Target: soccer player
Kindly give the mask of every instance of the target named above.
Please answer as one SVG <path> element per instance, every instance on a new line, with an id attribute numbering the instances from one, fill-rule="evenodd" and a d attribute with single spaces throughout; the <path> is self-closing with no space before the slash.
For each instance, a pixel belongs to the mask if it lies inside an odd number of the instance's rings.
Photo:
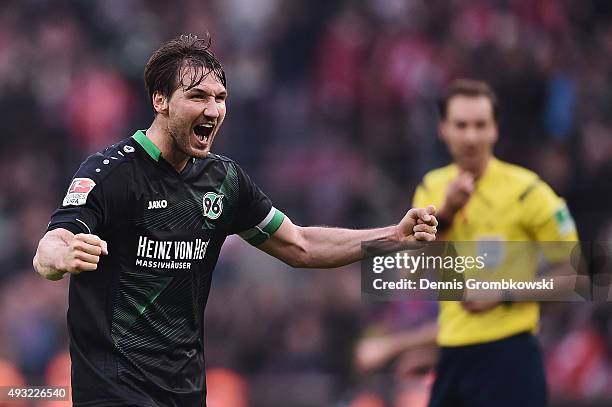
<path id="1" fill-rule="evenodd" d="M 212 273 L 222 245 L 228 235 L 237 234 L 256 247 L 294 267 L 328 268 L 341 266 L 361 259 L 361 241 L 375 240 L 390 241 L 434 240 L 437 224 L 434 207 L 411 209 L 397 225 L 371 230 L 356 230 L 298 226 L 272 205 L 270 200 L 232 159 L 209 153 L 226 115 L 226 78 L 223 68 L 210 49 L 210 42 L 185 34 L 163 45 L 150 58 L 144 70 L 145 83 L 155 114 L 150 127 L 86 159 L 75 174 L 60 208 L 52 215 L 47 232 L 40 241 L 33 263 L 38 273 L 48 279 L 57 280 L 70 273 L 68 324 L 72 365 L 73 405 L 136 406 L 205 406 L 203 314 L 210 288 Z"/>
<path id="2" fill-rule="evenodd" d="M 453 164 L 429 172 L 416 189 L 413 205 L 432 202 L 440 208 L 438 214 L 438 238 L 451 241 L 549 241 L 561 242 L 578 240 L 575 225 L 563 200 L 532 171 L 498 160 L 493 154 L 493 147 L 498 138 L 496 97 L 487 83 L 471 80 L 458 80 L 451 85 L 439 107 L 440 121 L 439 132 L 453 159 Z M 502 302 L 503 297 L 482 301 L 441 301 L 438 324 L 425 325 L 410 332 L 364 339 L 358 347 L 356 358 L 361 369 L 369 370 L 382 365 L 403 352 L 416 349 L 426 349 L 429 344 L 440 346 L 440 355 L 429 407 L 546 406 L 546 383 L 542 357 L 534 333 L 538 326 L 539 308 L 536 302 Z M 524 255 L 527 262 L 523 271 L 535 275 L 537 267 L 537 256 Z M 553 258 L 553 270 L 568 268 L 567 258 Z"/>

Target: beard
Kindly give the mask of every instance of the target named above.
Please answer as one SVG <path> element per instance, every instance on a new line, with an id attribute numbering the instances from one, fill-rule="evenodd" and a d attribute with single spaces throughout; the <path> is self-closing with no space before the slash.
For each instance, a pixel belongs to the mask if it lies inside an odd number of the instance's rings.
<path id="1" fill-rule="evenodd" d="M 169 128 L 169 133 L 172 140 L 174 150 L 183 154 L 191 158 L 196 158 L 200 159 L 205 158 L 208 154 L 209 148 L 204 149 L 198 148 L 192 144 L 192 134 L 187 134 L 183 131 L 173 128 Z"/>

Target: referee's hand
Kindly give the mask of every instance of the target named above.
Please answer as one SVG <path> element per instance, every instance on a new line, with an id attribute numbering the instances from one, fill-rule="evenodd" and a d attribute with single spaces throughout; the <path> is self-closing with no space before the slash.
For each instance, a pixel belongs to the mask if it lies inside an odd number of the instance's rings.
<path id="1" fill-rule="evenodd" d="M 107 242 L 96 235 L 79 233 L 75 235 L 67 244 L 67 249 L 63 256 L 61 270 L 73 274 L 79 274 L 85 271 L 92 271 L 97 269 L 97 265 L 100 260 L 100 256 L 108 254 Z"/>
<path id="2" fill-rule="evenodd" d="M 441 218 L 452 220 L 456 213 L 465 206 L 474 192 L 475 188 L 475 179 L 473 175 L 466 171 L 460 170 L 458 176 L 451 181 L 446 189 L 445 200 L 441 207 L 439 214 Z"/>

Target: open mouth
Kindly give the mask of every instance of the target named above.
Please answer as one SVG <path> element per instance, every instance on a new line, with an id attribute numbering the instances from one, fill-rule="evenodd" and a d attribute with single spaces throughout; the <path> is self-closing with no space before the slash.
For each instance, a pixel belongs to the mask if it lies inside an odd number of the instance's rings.
<path id="1" fill-rule="evenodd" d="M 201 142 L 208 142 L 212 133 L 214 128 L 214 124 L 212 123 L 202 123 L 204 124 L 199 124 L 194 127 L 194 132 Z"/>

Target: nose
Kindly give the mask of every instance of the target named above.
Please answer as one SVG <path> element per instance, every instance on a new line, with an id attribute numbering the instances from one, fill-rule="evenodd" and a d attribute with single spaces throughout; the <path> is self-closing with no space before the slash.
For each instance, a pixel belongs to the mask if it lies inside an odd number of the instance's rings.
<path id="1" fill-rule="evenodd" d="M 465 131 L 463 135 L 464 142 L 471 145 L 477 143 L 478 139 L 478 134 L 477 130 L 473 127 L 472 126 L 468 126 L 465 130 Z"/>
<path id="2" fill-rule="evenodd" d="M 217 119 L 220 115 L 218 106 L 214 98 L 210 97 L 211 98 L 207 98 L 204 108 L 203 113 L 204 116 L 211 119 Z"/>

